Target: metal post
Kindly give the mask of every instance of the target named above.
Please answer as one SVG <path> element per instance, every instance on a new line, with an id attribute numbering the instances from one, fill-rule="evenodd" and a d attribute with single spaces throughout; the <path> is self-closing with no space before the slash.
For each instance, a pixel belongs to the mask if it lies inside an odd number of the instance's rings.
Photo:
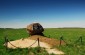
<path id="1" fill-rule="evenodd" d="M 6 35 L 5 37 L 5 42 L 6 50 L 8 50 L 8 40 Z"/>
<path id="2" fill-rule="evenodd" d="M 38 40 L 38 52 L 40 52 L 40 48 L 39 37 Z"/>
<path id="3" fill-rule="evenodd" d="M 61 35 L 60 40 L 60 45 L 61 47 L 63 37 Z"/>
<path id="4" fill-rule="evenodd" d="M 40 47 L 39 38 L 38 39 L 38 47 Z"/>

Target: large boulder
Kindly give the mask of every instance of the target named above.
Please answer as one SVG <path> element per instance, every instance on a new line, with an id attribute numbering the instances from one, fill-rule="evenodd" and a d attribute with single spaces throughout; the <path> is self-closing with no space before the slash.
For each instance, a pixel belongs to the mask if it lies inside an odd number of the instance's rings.
<path id="1" fill-rule="evenodd" d="M 38 23 L 33 23 L 27 26 L 27 31 L 28 31 L 30 35 L 43 35 L 44 28 Z"/>

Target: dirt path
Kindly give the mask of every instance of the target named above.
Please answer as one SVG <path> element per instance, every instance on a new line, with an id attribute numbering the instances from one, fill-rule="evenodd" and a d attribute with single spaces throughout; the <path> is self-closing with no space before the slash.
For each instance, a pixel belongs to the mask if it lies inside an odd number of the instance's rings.
<path id="1" fill-rule="evenodd" d="M 20 40 L 11 41 L 10 43 L 8 43 L 8 48 L 12 48 L 15 49 L 16 47 L 19 47 L 19 48 L 27 48 L 31 46 L 31 47 L 37 47 L 38 46 L 38 41 L 35 40 L 32 40 L 33 39 L 27 38 L 27 39 L 20 39 Z M 56 49 L 53 49 L 51 48 L 51 45 L 48 44 L 44 42 L 40 42 L 40 47 L 44 47 L 49 54 L 54 53 L 54 54 L 65 54 L 63 52 Z M 12 46 L 11 44 L 13 44 Z M 14 46 L 16 46 L 15 48 Z M 10 43 L 12 43 L 10 44 Z M 35 42 L 35 43 L 34 42 Z M 33 43 L 34 43 L 34 44 Z M 14 46 L 13 46 L 14 45 Z M 32 46 L 31 45 L 32 45 Z"/>

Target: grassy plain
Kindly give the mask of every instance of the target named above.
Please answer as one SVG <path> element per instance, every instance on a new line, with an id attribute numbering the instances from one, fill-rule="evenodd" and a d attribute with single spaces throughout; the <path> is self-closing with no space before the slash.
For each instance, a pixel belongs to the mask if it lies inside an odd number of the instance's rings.
<path id="1" fill-rule="evenodd" d="M 65 51 L 65 55 L 85 55 L 85 29 L 83 28 L 46 28 L 44 32 L 44 35 L 48 37 L 49 38 L 54 38 L 59 40 L 62 35 L 64 39 L 68 44 L 69 45 L 58 46 L 54 46 L 57 48 L 63 51 L 64 53 Z M 3 45 L 5 41 L 4 42 L 4 37 L 7 36 L 8 36 L 8 37 L 11 41 L 16 40 L 21 38 L 25 38 L 29 37 L 29 35 L 26 31 L 26 29 L 6 29 L 0 28 L 0 55 L 28 55 L 29 50 L 35 54 L 33 55 L 47 55 L 49 54 L 45 51 L 41 52 L 42 53 L 37 53 L 36 49 L 38 48 L 30 49 L 26 49 L 28 48 L 22 49 L 18 49 L 12 50 L 14 49 L 9 49 L 6 51 L 5 47 Z M 82 37 L 82 43 L 79 41 L 76 40 L 78 40 L 81 35 Z M 77 43 L 75 43 L 76 41 L 77 41 Z"/>

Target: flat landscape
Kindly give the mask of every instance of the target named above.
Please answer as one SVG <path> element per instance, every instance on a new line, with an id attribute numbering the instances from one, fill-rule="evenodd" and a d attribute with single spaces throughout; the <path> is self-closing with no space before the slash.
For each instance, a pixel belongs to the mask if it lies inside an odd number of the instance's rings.
<path id="1" fill-rule="evenodd" d="M 85 55 L 85 29 L 83 28 L 45 28 L 44 33 L 45 36 L 49 38 L 53 38 L 59 40 L 60 40 L 60 37 L 63 36 L 63 40 L 68 44 L 66 45 L 62 45 L 60 46 L 56 45 L 55 48 L 57 48 L 65 53 L 65 55 Z M 48 54 L 45 50 L 41 50 L 43 51 L 39 53 L 37 52 L 37 48 L 33 48 L 29 49 L 26 48 L 22 49 L 6 49 L 4 45 L 2 45 L 6 42 L 5 41 L 4 37 L 7 36 L 10 41 L 13 41 L 18 39 L 25 38 L 29 37 L 29 35 L 26 30 L 25 28 L 21 29 L 9 29 L 11 28 L 6 29 L 0 28 L 0 55 L 34 55 L 32 54 L 37 55 L 48 55 Z M 53 55 L 52 53 L 51 55 Z M 83 38 L 80 38 L 81 37 Z"/>

